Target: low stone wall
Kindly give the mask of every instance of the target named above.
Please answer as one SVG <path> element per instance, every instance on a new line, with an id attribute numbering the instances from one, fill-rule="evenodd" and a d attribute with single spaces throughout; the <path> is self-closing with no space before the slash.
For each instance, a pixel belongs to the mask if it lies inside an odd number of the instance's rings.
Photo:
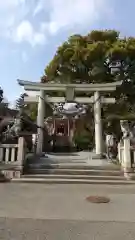
<path id="1" fill-rule="evenodd" d="M 18 144 L 0 144 L 0 170 L 1 174 L 5 176 L 5 177 L 9 179 L 16 178 L 20 178 L 21 174 L 22 174 L 23 166 L 24 161 L 25 157 L 26 150 L 25 141 L 23 137 L 20 137 L 18 141 Z"/>

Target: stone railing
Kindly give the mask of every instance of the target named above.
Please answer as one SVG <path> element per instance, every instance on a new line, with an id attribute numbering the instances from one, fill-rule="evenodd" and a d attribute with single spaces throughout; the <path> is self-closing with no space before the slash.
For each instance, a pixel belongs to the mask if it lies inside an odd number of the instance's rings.
<path id="1" fill-rule="evenodd" d="M 22 137 L 20 137 L 18 141 L 18 144 L 0 144 L 0 172 L 4 174 L 6 177 L 11 178 L 15 177 L 18 178 L 21 176 L 23 167 L 23 163 L 25 158 L 26 148 L 25 143 L 25 139 Z"/>
<path id="2" fill-rule="evenodd" d="M 123 139 L 123 143 L 119 143 L 118 146 L 118 158 L 121 165 L 123 172 L 124 170 L 124 175 L 127 179 L 131 179 L 134 178 L 135 164 L 135 147 L 130 145 L 130 140 L 128 137 Z"/>

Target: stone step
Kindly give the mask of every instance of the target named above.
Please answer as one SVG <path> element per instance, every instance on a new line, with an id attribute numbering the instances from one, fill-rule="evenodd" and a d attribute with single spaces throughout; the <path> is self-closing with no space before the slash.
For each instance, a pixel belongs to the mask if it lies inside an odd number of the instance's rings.
<path id="1" fill-rule="evenodd" d="M 113 180 L 106 180 L 86 179 L 71 179 L 55 178 L 48 178 L 50 179 L 44 178 L 27 178 L 23 177 L 21 178 L 13 178 L 12 181 L 14 183 L 29 183 L 50 184 L 90 184 L 107 185 L 131 185 L 135 184 L 135 181 L 131 181 L 121 180 L 117 181 Z"/>
<path id="2" fill-rule="evenodd" d="M 61 158 L 63 159 L 59 158 L 45 158 L 47 159 L 44 158 L 42 159 L 40 159 L 39 162 L 44 163 L 42 162 L 53 163 L 87 163 L 88 159 L 84 159 L 80 158 L 81 159 L 76 158 L 78 159 L 66 158 Z"/>
<path id="3" fill-rule="evenodd" d="M 27 175 L 24 175 L 23 178 L 30 179 L 69 179 L 73 180 L 71 179 L 86 180 L 84 179 L 89 180 L 115 180 L 113 181 L 125 180 L 124 176 L 106 176 L 90 175 L 71 175 L 67 174 L 63 175 L 49 174 L 31 174 Z"/>
<path id="4" fill-rule="evenodd" d="M 29 168 L 30 169 L 79 169 L 96 170 L 115 170 L 120 171 L 120 169 L 121 169 L 119 165 L 111 164 L 108 163 L 108 164 L 95 165 L 93 164 L 75 163 L 66 163 L 54 164 L 56 163 L 51 164 L 41 163 L 43 164 L 39 163 L 32 163 L 27 165 Z"/>
<path id="5" fill-rule="evenodd" d="M 70 169 L 66 168 L 67 169 L 61 168 L 56 168 L 54 169 L 31 169 L 29 170 L 29 174 L 47 174 L 64 175 L 66 174 L 71 175 L 89 175 L 93 176 L 91 175 L 104 176 L 123 176 L 123 172 L 118 170 L 106 170 L 94 169 L 96 170 L 92 169 L 74 169 L 68 168 Z"/>

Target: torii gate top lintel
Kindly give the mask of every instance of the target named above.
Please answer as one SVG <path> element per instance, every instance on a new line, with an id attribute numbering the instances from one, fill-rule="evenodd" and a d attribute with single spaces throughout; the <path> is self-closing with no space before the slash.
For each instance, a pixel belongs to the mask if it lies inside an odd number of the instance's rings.
<path id="1" fill-rule="evenodd" d="M 119 86 L 122 84 L 122 81 L 120 81 L 109 83 L 91 84 L 83 84 L 85 83 L 79 84 L 70 84 L 52 83 L 53 82 L 48 83 L 44 83 L 36 82 L 21 80 L 17 79 L 19 85 L 24 87 L 25 90 L 32 91 L 38 91 L 42 90 L 49 91 L 66 91 L 67 88 L 72 88 L 76 91 L 83 92 L 93 92 L 98 91 L 100 92 L 113 91 Z"/>

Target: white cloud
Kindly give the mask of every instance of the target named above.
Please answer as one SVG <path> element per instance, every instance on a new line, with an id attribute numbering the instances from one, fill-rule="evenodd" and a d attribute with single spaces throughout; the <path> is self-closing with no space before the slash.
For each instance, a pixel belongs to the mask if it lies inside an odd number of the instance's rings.
<path id="1" fill-rule="evenodd" d="M 62 0 L 50 0 L 50 19 L 48 23 L 48 31 L 52 34 L 56 34 L 59 30 L 64 29 L 75 29 L 77 25 L 78 27 L 82 28 L 89 25 L 90 26 L 97 20 L 103 17 L 104 14 L 107 14 L 108 11 L 110 15 L 110 8 L 109 6 L 110 0 L 73 0 L 75 1 L 69 0 L 68 1 Z M 40 10 L 44 8 L 45 8 L 45 5 L 43 5 L 43 0 L 41 3 L 40 1 Z M 41 9 L 41 4 L 42 2 L 42 7 Z"/>
<path id="2" fill-rule="evenodd" d="M 0 9 L 4 9 L 2 10 L 9 8 L 13 8 L 19 5 L 20 4 L 24 3 L 26 1 L 24 0 L 4 0 L 6 1 L 1 1 L 0 4 Z"/>
<path id="3" fill-rule="evenodd" d="M 35 16 L 39 13 L 40 13 L 41 10 L 42 12 L 44 5 L 44 0 L 39 0 L 36 6 L 35 7 L 33 14 L 33 16 Z"/>
<path id="4" fill-rule="evenodd" d="M 45 35 L 41 32 L 35 31 L 33 26 L 30 22 L 25 20 L 26 21 L 22 21 L 18 26 L 15 32 L 14 33 L 14 41 L 19 42 L 24 42 L 22 41 L 29 42 L 33 47 L 37 44 L 44 44 L 45 42 Z"/>
<path id="5" fill-rule="evenodd" d="M 61 29 L 67 30 L 69 29 L 76 30 L 76 26 L 80 30 L 87 26 L 91 27 L 92 24 L 99 19 L 109 12 L 110 15 L 110 4 L 111 0 L 67 0 L 69 1 L 61 0 L 49 0 L 51 1 L 43 0 L 7 0 L 1 1 L 0 2 L 0 35 L 5 36 L 9 38 L 18 43 L 24 42 L 28 42 L 32 46 L 40 45 L 46 43 L 46 39 L 49 35 L 53 35 L 58 33 Z M 38 18 L 37 14 L 43 16 L 40 18 Z M 35 19 L 37 20 L 35 25 Z M 46 13 L 47 11 L 47 17 Z"/>
<path id="6" fill-rule="evenodd" d="M 2 2 L 0 2 L 0 35 L 7 37 L 17 43 L 26 42 L 27 42 L 33 47 L 37 45 L 40 45 L 45 44 L 46 40 L 45 33 L 42 32 L 42 29 L 37 30 L 34 25 L 29 19 L 32 15 L 32 13 L 35 9 L 36 4 L 32 5 L 31 1 L 25 0 L 6 0 Z M 40 21 L 39 24 L 40 26 Z"/>
<path id="7" fill-rule="evenodd" d="M 51 5 L 51 0 L 50 1 L 46 0 L 36 0 L 36 2 L 33 13 L 33 16 L 37 16 L 36 15 L 41 13 L 41 12 L 45 10 L 45 11 L 50 13 L 51 8 L 52 4 Z"/>
<path id="8" fill-rule="evenodd" d="M 12 37 L 12 34 L 15 29 L 17 25 L 18 24 L 19 24 L 21 20 L 25 18 L 25 17 L 28 13 L 28 9 L 26 4 L 26 0 L 6 0 L 4 1 L 0 1 L 0 35 L 3 37 Z"/>
<path id="9" fill-rule="evenodd" d="M 19 42 L 24 41 L 28 40 L 27 41 L 31 42 L 33 37 L 33 28 L 30 22 L 28 21 L 22 21 L 19 26 L 18 26 L 16 30 L 16 34 L 15 39 Z"/>

